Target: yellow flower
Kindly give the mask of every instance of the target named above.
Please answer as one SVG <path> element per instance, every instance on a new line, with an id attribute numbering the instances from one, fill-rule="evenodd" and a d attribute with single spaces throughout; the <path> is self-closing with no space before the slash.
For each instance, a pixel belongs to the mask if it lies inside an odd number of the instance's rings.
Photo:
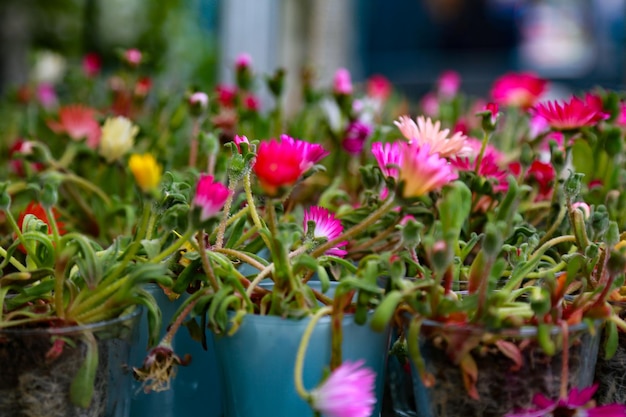
<path id="1" fill-rule="evenodd" d="M 134 139 L 140 129 L 128 119 L 121 116 L 113 118 L 108 118 L 105 122 L 102 128 L 102 133 L 99 146 L 99 153 L 110 163 L 120 158 L 130 150 L 134 145 Z"/>
<path id="2" fill-rule="evenodd" d="M 153 155 L 149 154 L 132 154 L 129 160 L 129 167 L 135 178 L 136 182 L 143 191 L 147 193 L 152 191 L 160 184 L 162 171 L 162 167 L 157 162 Z"/>

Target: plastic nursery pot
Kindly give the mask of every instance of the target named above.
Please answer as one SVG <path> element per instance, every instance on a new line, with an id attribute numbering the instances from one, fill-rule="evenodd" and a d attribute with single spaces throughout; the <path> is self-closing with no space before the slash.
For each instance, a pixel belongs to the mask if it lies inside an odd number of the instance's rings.
<path id="1" fill-rule="evenodd" d="M 190 364 L 186 366 L 179 366 L 169 389 L 165 391 L 144 393 L 140 382 L 133 380 L 131 407 L 131 417 L 198 417 L 222 417 L 222 398 L 215 353 L 212 340 L 213 336 L 212 332 L 207 332 L 207 350 L 205 351 L 200 342 L 192 339 L 187 329 L 182 326 L 175 336 L 172 343 L 174 351 L 181 356 L 190 354 L 192 359 Z M 165 334 L 167 327 L 176 311 L 189 295 L 184 294 L 174 301 L 170 300 L 159 286 L 155 284 L 149 284 L 146 288 L 155 298 L 162 313 L 162 323 L 161 338 Z M 133 346 L 132 355 L 132 366 L 140 366 L 147 353 L 148 337 L 147 318 L 144 313 L 141 318 L 141 324 L 139 332 L 139 341 Z"/>
<path id="2" fill-rule="evenodd" d="M 599 405 L 613 404 L 617 403 L 622 404 L 626 404 L 626 380 L 623 378 L 626 373 L 626 333 L 619 330 L 617 334 L 618 340 L 617 348 L 613 356 L 606 358 L 604 346 L 607 341 L 607 333 L 606 328 L 603 328 L 599 352 L 595 370 L 595 380 L 598 384 L 598 388 L 594 396 L 594 398 Z M 622 319 L 626 318 L 626 302 L 610 302 L 610 303 Z"/>
<path id="3" fill-rule="evenodd" d="M 215 336 L 214 340 L 222 381 L 224 408 L 224 417 L 313 417 L 313 412 L 309 405 L 297 394 L 294 383 L 294 367 L 301 338 L 310 319 L 295 320 L 272 316 L 249 315 L 245 316 L 237 332 L 231 336 Z M 367 325 L 357 325 L 350 314 L 343 318 L 343 333 L 342 352 L 344 361 L 364 360 L 364 365 L 376 372 L 376 387 L 377 403 L 372 417 L 380 417 L 386 356 L 390 332 L 375 332 Z M 316 324 L 306 353 L 303 372 L 304 387 L 309 390 L 318 385 L 322 379 L 324 369 L 330 364 L 331 322 L 330 317 L 325 316 Z"/>
<path id="4" fill-rule="evenodd" d="M 142 308 L 137 308 L 131 313 L 119 318 L 87 325 L 57 328 L 0 329 L 0 417 L 38 416 L 55 417 L 129 417 L 129 412 L 132 376 L 129 371 L 129 360 L 131 345 L 137 340 L 137 328 Z M 91 400 L 87 407 L 77 405 L 71 398 L 71 386 L 86 359 L 88 351 L 98 359 Z M 59 348 L 60 343 L 62 348 L 58 357 L 51 357 L 48 353 Z M 78 388 L 86 388 L 88 383 L 84 381 Z"/>
<path id="5" fill-rule="evenodd" d="M 563 349 L 563 336 L 561 328 L 553 327 L 550 336 L 557 349 L 553 356 L 546 355 L 537 342 L 537 328 L 530 326 L 489 333 L 483 329 L 467 326 L 449 325 L 427 320 L 422 323 L 418 342 L 426 368 L 434 377 L 434 385 L 428 388 L 424 386 L 411 360 L 415 396 L 418 416 L 423 417 L 463 416 L 501 417 L 516 410 L 532 408 L 534 394 L 541 393 L 549 398 L 558 398 L 561 384 Z M 583 388 L 591 385 L 598 351 L 600 320 L 589 327 L 585 322 L 568 328 L 568 390 L 574 387 Z M 492 345 L 475 348 L 471 352 L 477 366 L 478 374 L 476 384 L 479 399 L 471 398 L 464 385 L 461 368 L 448 357 L 445 350 L 445 337 L 460 341 L 476 338 L 483 340 L 490 335 L 497 335 L 498 339 L 513 343 L 520 347 L 523 364 L 518 368 L 513 361 Z"/>

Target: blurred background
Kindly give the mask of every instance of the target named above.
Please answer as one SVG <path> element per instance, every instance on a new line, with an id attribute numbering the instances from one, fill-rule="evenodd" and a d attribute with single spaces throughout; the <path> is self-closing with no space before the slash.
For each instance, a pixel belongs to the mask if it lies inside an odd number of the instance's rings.
<path id="1" fill-rule="evenodd" d="M 94 52 L 101 56 L 105 68 L 116 61 L 116 52 L 124 48 L 137 48 L 149 55 L 148 63 L 160 82 L 184 88 L 193 83 L 196 88 L 208 89 L 218 82 L 231 82 L 234 58 L 243 51 L 251 54 L 255 71 L 269 74 L 279 67 L 288 68 L 288 91 L 298 91 L 290 84 L 299 83 L 298 71 L 306 65 L 316 68 L 320 83 L 328 83 L 337 67 L 348 67 L 357 83 L 374 74 L 383 74 L 407 97 L 418 97 L 427 90 L 444 70 L 455 70 L 461 75 L 465 92 L 485 94 L 494 78 L 508 71 L 530 70 L 567 88 L 586 88 L 597 85 L 615 87 L 624 85 L 626 0 L 272 0 L 1 0 L 0 8 L 0 92 L 24 83 L 33 75 L 35 57 L 42 51 L 53 51 L 78 62 L 87 53 Z"/>

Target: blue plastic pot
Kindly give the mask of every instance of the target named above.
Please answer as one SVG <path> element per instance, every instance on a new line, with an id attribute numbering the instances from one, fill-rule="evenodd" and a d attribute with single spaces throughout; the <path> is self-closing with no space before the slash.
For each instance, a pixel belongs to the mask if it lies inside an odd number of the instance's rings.
<path id="1" fill-rule="evenodd" d="M 246 315 L 234 336 L 215 336 L 214 341 L 221 375 L 225 417 L 301 417 L 314 416 L 310 406 L 297 394 L 294 384 L 294 366 L 298 347 L 305 329 L 310 319 L 294 320 L 271 316 Z M 353 317 L 349 315 L 343 319 L 343 361 L 364 360 L 366 366 L 377 372 L 376 391 L 378 400 L 373 416 L 380 416 L 386 357 L 389 339 L 389 331 L 378 333 L 370 329 L 368 325 L 361 326 L 354 323 Z M 331 321 L 329 316 L 322 318 L 316 325 L 307 350 L 303 373 L 305 389 L 309 390 L 317 386 L 321 381 L 324 368 L 330 363 Z"/>
<path id="2" fill-rule="evenodd" d="M 188 366 L 180 366 L 169 390 L 160 392 L 143 393 L 141 383 L 134 381 L 132 395 L 130 417 L 222 417 L 222 393 L 219 380 L 215 353 L 212 340 L 213 334 L 208 332 L 208 352 L 203 349 L 200 342 L 193 340 L 190 336 L 186 328 L 181 328 L 177 333 L 173 341 L 173 347 L 175 352 L 182 357 L 186 354 L 191 354 L 192 360 Z M 168 325 L 175 312 L 187 296 L 185 295 L 172 302 L 157 285 L 150 285 L 148 289 L 156 299 L 162 312 L 163 318 L 162 337 L 165 333 Z M 132 363 L 136 366 L 140 366 L 147 352 L 146 349 L 148 341 L 147 320 L 144 313 L 141 324 L 139 342 L 132 352 Z"/>

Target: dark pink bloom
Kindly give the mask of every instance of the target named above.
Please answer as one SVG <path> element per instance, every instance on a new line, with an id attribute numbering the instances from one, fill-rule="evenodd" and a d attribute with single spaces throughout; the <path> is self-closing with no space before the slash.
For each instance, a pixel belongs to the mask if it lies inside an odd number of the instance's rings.
<path id="1" fill-rule="evenodd" d="M 249 93 L 247 94 L 246 94 L 243 100 L 243 105 L 246 110 L 253 112 L 258 112 L 260 109 L 260 101 L 256 95 Z"/>
<path id="2" fill-rule="evenodd" d="M 135 48 L 130 48 L 132 49 L 127 49 L 124 53 L 124 60 L 131 66 L 136 67 L 140 65 L 143 57 L 142 52 Z"/>
<path id="3" fill-rule="evenodd" d="M 343 231 L 343 227 L 340 220 L 336 219 L 335 215 L 324 208 L 316 206 L 311 206 L 304 214 L 303 226 L 306 235 L 308 231 L 308 222 L 311 221 L 315 223 L 315 226 L 313 236 L 316 238 L 325 238 L 328 242 L 340 236 Z M 339 247 L 348 245 L 348 241 L 341 241 L 337 246 L 326 251 L 326 254 L 342 257 L 348 252 L 339 248 Z"/>
<path id="4" fill-rule="evenodd" d="M 491 95 L 494 101 L 501 105 L 506 106 L 519 107 L 525 109 L 532 107 L 546 90 L 547 81 L 531 73 L 507 73 L 496 80 L 493 85 L 491 91 Z"/>
<path id="5" fill-rule="evenodd" d="M 379 74 L 375 74 L 370 77 L 367 81 L 366 89 L 368 96 L 378 100 L 385 101 L 390 95 L 392 91 L 392 86 L 389 80 L 384 76 Z"/>
<path id="6" fill-rule="evenodd" d="M 542 116 L 538 114 L 534 113 L 530 116 L 529 127 L 529 135 L 531 138 L 535 138 L 541 134 L 542 134 L 549 130 L 549 125 L 546 119 Z"/>
<path id="7" fill-rule="evenodd" d="M 596 111 L 596 122 L 610 118 L 610 113 L 604 111 L 602 98 L 595 94 L 589 93 L 585 93 L 585 102 L 588 106 L 590 108 Z"/>
<path id="8" fill-rule="evenodd" d="M 360 155 L 363 149 L 365 143 L 373 131 L 372 127 L 368 124 L 357 120 L 352 122 L 347 126 L 345 136 L 342 142 L 343 149 L 351 155 Z"/>
<path id="9" fill-rule="evenodd" d="M 382 172 L 385 177 L 391 177 L 397 179 L 399 174 L 399 170 L 401 156 L 399 144 L 395 142 L 393 143 L 389 143 L 373 142 L 371 149 L 372 153 L 376 160 Z"/>
<path id="10" fill-rule="evenodd" d="M 595 402 L 591 400 L 599 385 L 595 384 L 593 386 L 582 389 L 572 388 L 567 397 L 555 400 L 550 399 L 541 394 L 536 394 L 533 400 L 536 408 L 519 411 L 507 414 L 505 417 L 554 417 L 560 416 L 601 417 L 623 417 L 626 413 L 626 405 L 615 404 L 600 406 L 595 406 Z"/>
<path id="11" fill-rule="evenodd" d="M 439 94 L 442 98 L 448 99 L 452 99 L 457 95 L 460 88 L 461 82 L 461 76 L 455 71 L 449 70 L 442 73 L 438 79 L 437 84 L 437 90 Z"/>
<path id="12" fill-rule="evenodd" d="M 218 84 L 215 89 L 217 96 L 217 100 L 220 105 L 224 107 L 233 107 L 235 98 L 237 92 L 236 87 L 229 85 L 222 84 Z"/>
<path id="13" fill-rule="evenodd" d="M 350 72 L 344 68 L 340 68 L 335 72 L 333 84 L 333 89 L 334 93 L 342 95 L 349 95 L 353 93 L 353 89 Z"/>
<path id="14" fill-rule="evenodd" d="M 87 77 L 93 78 L 99 74 L 102 66 L 102 61 L 99 55 L 93 52 L 87 54 L 83 57 L 82 64 L 83 71 Z"/>
<path id="15" fill-rule="evenodd" d="M 249 144 L 250 143 L 247 137 L 245 136 L 235 135 L 235 136 L 233 140 L 239 152 L 241 152 L 241 148 L 240 145 L 241 143 L 245 143 Z"/>
<path id="16" fill-rule="evenodd" d="M 495 125 L 498 115 L 499 111 L 499 107 L 497 103 L 490 102 L 485 105 L 484 111 L 486 111 L 490 113 L 490 121 L 492 125 Z"/>
<path id="17" fill-rule="evenodd" d="M 496 154 L 488 152 L 485 152 L 478 171 L 478 175 L 489 180 L 492 184 L 494 192 L 506 192 L 508 188 L 507 176 L 508 172 L 499 166 Z M 474 171 L 476 160 L 471 160 L 468 158 L 456 158 L 451 160 L 451 164 L 459 171 Z"/>
<path id="18" fill-rule="evenodd" d="M 555 130 L 574 130 L 582 127 L 595 125 L 603 117 L 603 113 L 586 102 L 577 97 L 573 96 L 569 102 L 550 101 L 537 104 L 534 108 L 534 112 L 545 119 L 551 128 Z"/>
<path id="19" fill-rule="evenodd" d="M 554 167 L 550 164 L 535 160 L 530 167 L 527 174 L 527 178 L 537 182 L 539 190 L 539 197 L 543 198 L 547 198 L 551 195 L 555 178 L 555 172 Z"/>
<path id="20" fill-rule="evenodd" d="M 320 145 L 310 143 L 292 138 L 286 135 L 281 135 L 280 140 L 276 140 L 264 141 L 259 144 L 256 160 L 253 169 L 264 191 L 270 195 L 275 195 L 280 187 L 293 185 L 298 179 L 316 163 L 329 153 Z"/>
<path id="21" fill-rule="evenodd" d="M 616 124 L 621 127 L 624 128 L 626 127 L 626 103 L 621 101 L 619 109 L 619 113 L 615 121 Z"/>
<path id="22" fill-rule="evenodd" d="M 214 177 L 207 174 L 202 174 L 198 181 L 194 198 L 192 202 L 192 205 L 201 209 L 200 220 L 204 221 L 220 212 L 230 194 L 228 187 L 218 182 L 214 182 Z"/>
<path id="23" fill-rule="evenodd" d="M 61 108 L 59 112 L 59 121 L 48 121 L 48 126 L 56 133 L 65 133 L 73 140 L 78 141 L 86 138 L 86 144 L 93 149 L 97 148 L 101 135 L 101 129 L 99 124 L 95 117 L 96 111 L 91 108 L 85 107 L 81 105 L 69 105 Z"/>
<path id="24" fill-rule="evenodd" d="M 363 361 L 358 361 L 354 363 L 345 362 L 333 371 L 325 381 L 311 392 L 311 401 L 312 407 L 326 417 L 370 417 L 373 411 L 376 400 L 374 393 L 376 374 L 368 368 L 361 368 Z"/>

